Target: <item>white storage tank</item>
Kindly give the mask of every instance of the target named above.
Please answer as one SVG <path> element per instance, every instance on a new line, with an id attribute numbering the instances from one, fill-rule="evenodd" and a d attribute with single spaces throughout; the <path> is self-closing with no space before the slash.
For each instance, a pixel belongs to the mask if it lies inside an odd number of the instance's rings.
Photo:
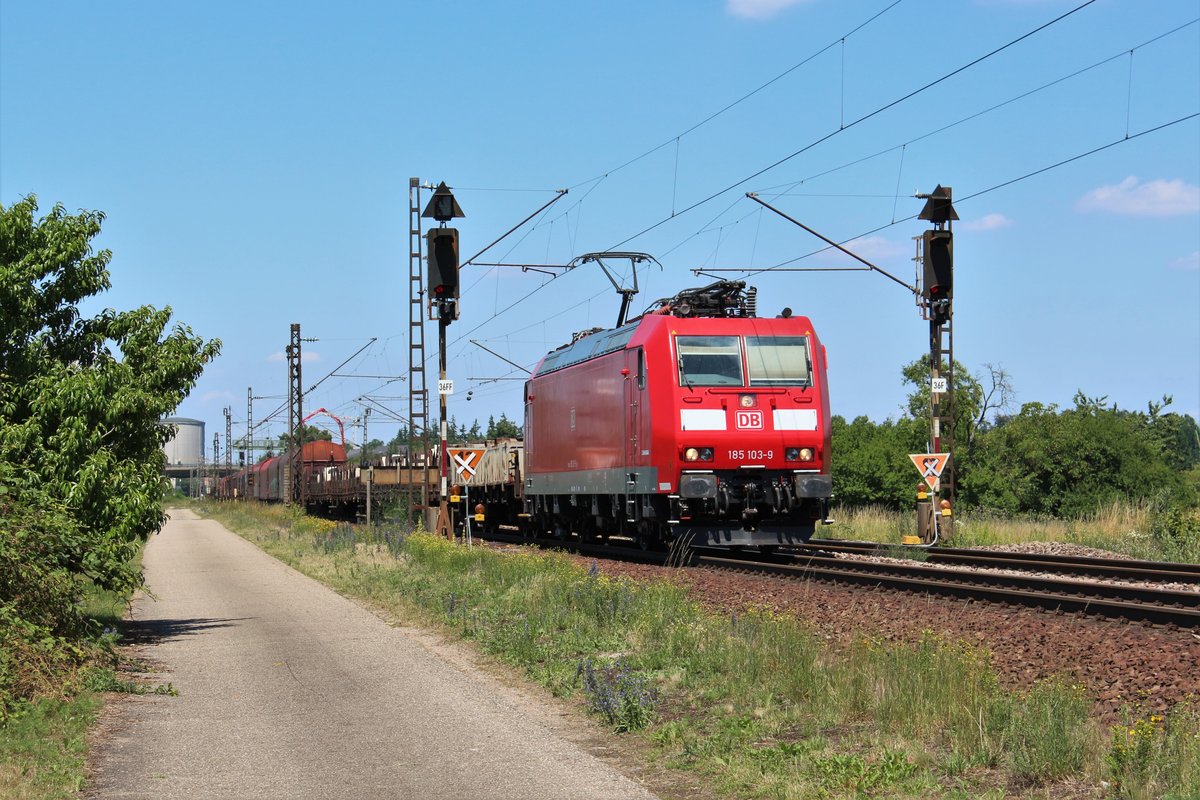
<path id="1" fill-rule="evenodd" d="M 204 461 L 205 422 L 198 420 L 179 417 L 169 417 L 162 420 L 162 424 L 175 426 L 177 431 L 174 437 L 163 446 L 168 466 L 200 466 Z"/>

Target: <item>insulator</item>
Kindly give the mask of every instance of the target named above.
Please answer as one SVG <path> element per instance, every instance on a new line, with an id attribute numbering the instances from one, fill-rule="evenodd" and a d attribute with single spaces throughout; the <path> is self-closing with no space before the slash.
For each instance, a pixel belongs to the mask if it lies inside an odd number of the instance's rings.
<path id="1" fill-rule="evenodd" d="M 747 317 L 757 317 L 757 287 L 750 287 L 746 289 L 745 312 Z"/>

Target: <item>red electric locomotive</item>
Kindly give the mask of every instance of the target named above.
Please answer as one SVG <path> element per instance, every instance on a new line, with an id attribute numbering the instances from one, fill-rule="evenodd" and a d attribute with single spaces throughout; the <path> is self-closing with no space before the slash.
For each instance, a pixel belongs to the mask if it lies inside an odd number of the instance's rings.
<path id="1" fill-rule="evenodd" d="M 741 282 L 722 281 L 703 288 L 683 292 L 635 320 L 614 329 L 590 332 L 544 357 L 525 386 L 524 507 L 537 529 L 589 538 L 628 535 L 644 546 L 680 539 L 699 545 L 768 547 L 807 541 L 827 514 L 830 495 L 830 415 L 825 352 L 809 320 L 784 311 L 778 318 L 757 317 L 754 291 Z"/>

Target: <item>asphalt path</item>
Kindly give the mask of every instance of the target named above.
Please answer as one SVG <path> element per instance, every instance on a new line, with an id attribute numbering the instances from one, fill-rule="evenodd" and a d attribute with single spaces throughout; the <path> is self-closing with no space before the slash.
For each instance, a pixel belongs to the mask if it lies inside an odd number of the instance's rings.
<path id="1" fill-rule="evenodd" d="M 398 627 L 275 560 L 215 522 L 180 509 L 146 547 L 144 562 L 149 593 L 136 598 L 132 611 L 139 653 L 156 671 L 154 680 L 174 686 L 179 696 L 138 696 L 116 704 L 93 747 L 89 798 L 207 798 L 377 798 L 525 800 L 551 799 L 648 800 L 653 794 L 591 753 L 577 723 L 565 720 L 561 711 L 475 667 L 454 648 L 421 631 Z"/>

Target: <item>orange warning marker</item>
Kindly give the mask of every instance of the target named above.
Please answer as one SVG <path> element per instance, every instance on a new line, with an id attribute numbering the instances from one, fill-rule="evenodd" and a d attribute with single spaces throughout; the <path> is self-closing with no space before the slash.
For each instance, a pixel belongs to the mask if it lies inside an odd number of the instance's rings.
<path id="1" fill-rule="evenodd" d="M 910 458 L 920 473 L 922 478 L 932 491 L 937 492 L 941 475 L 950 457 L 948 453 L 936 453 L 934 454 L 910 454 Z"/>
<path id="2" fill-rule="evenodd" d="M 484 453 L 484 449 L 458 448 L 448 448 L 452 466 L 457 477 L 461 483 L 469 483 L 474 476 Z"/>

